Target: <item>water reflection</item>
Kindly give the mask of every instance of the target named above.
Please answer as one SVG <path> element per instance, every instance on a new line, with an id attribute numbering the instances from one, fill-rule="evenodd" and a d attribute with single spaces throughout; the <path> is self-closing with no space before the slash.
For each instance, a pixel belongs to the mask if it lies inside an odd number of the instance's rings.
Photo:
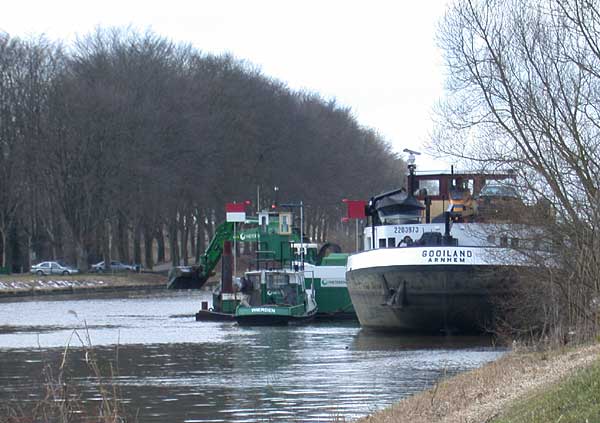
<path id="1" fill-rule="evenodd" d="M 430 349 L 447 349 L 451 350 L 469 348 L 495 348 L 495 339 L 490 336 L 447 336 L 442 334 L 438 335 L 384 334 L 377 332 L 365 330 L 361 330 L 355 335 L 353 346 L 356 349 L 362 349 L 401 350 Z"/>
<path id="2" fill-rule="evenodd" d="M 86 299 L 72 298 L 0 303 L 0 399 L 15 398 L 22 400 L 38 390 L 43 362 L 58 363 L 66 338 L 86 320 L 98 355 L 104 363 L 113 362 L 118 371 L 115 377 L 130 412 L 144 422 L 245 422 L 332 421 L 339 417 L 352 418 L 364 415 L 429 386 L 442 376 L 478 366 L 497 357 L 502 351 L 494 348 L 486 338 L 404 337 L 364 332 L 353 322 L 315 324 L 310 326 L 241 328 L 231 323 L 207 322 L 200 323 L 182 315 L 192 315 L 205 293 L 174 293 L 170 292 Z M 96 393 L 81 351 L 74 351 L 70 357 L 70 375 L 83 387 L 85 399 L 94 400 Z"/>

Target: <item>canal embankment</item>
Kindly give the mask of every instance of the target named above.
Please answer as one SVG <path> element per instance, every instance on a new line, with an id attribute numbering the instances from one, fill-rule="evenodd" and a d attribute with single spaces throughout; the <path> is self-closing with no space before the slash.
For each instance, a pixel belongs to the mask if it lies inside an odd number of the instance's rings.
<path id="1" fill-rule="evenodd" d="M 357 423 L 390 423 L 404 422 L 419 423 L 423 422 L 468 423 L 490 422 L 499 423 L 517 422 L 576 421 L 596 421 L 600 418 L 597 397 L 600 385 L 593 375 L 600 373 L 600 344 L 549 352 L 531 352 L 513 351 L 481 367 L 438 382 L 430 389 L 407 398 L 385 409 L 357 421 Z M 590 409 L 587 398 L 596 398 L 596 408 Z M 595 418 L 589 419 L 591 412 Z"/>
<path id="2" fill-rule="evenodd" d="M 111 274 L 97 273 L 95 274 L 61 275 L 44 276 L 19 274 L 13 275 L 0 275 L 0 298 L 26 296 L 77 293 L 87 293 L 97 291 L 145 289 L 166 289 L 167 278 L 165 274 L 153 273 L 119 273 Z"/>

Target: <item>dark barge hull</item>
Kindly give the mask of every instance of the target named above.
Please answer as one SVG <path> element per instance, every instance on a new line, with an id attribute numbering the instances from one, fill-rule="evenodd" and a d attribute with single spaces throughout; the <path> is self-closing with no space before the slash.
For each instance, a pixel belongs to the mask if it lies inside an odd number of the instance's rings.
<path id="1" fill-rule="evenodd" d="M 512 266 L 464 265 L 400 265 L 357 269 L 346 272 L 348 288 L 361 326 L 367 329 L 386 331 L 430 333 L 480 333 L 489 331 L 493 326 L 495 315 L 494 310 L 497 298 L 507 292 L 510 285 L 517 277 L 518 269 Z"/>
<path id="2" fill-rule="evenodd" d="M 196 321 L 235 321 L 235 316 L 231 313 L 225 313 L 207 310 L 201 310 L 196 313 Z"/>
<path id="3" fill-rule="evenodd" d="M 236 316 L 235 319 L 240 326 L 282 326 L 307 323 L 315 319 L 316 313 L 316 309 L 314 313 L 304 316 L 277 315 L 269 314 L 262 314 L 250 315 Z"/>
<path id="4" fill-rule="evenodd" d="M 239 316 L 235 318 L 239 326 L 286 326 L 292 318 L 290 316 L 272 315 L 252 315 L 250 316 Z"/>

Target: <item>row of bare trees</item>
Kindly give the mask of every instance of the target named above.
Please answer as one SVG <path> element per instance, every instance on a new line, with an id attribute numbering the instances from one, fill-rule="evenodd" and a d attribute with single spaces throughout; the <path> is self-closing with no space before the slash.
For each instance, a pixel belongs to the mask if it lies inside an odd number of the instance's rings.
<path id="1" fill-rule="evenodd" d="M 350 110 L 309 92 L 293 92 L 284 84 L 263 75 L 258 69 L 233 57 L 205 55 L 191 46 L 172 42 L 155 34 L 116 29 L 101 29 L 67 46 L 41 38 L 24 40 L 0 33 L 0 267 L 27 268 L 31 261 L 59 258 L 85 268 L 93 261 L 110 258 L 136 262 L 150 268 L 158 261 L 184 262 L 202 252 L 215 225 L 224 220 L 224 203 L 256 198 L 259 191 L 263 208 L 273 201 L 305 201 L 308 231 L 321 241 L 340 223 L 342 198 L 365 198 L 375 190 L 384 190 L 400 184 L 404 165 L 378 133 L 359 125 Z"/>
<path id="2" fill-rule="evenodd" d="M 554 339 L 585 338 L 598 333 L 600 302 L 600 191 L 600 4 L 594 0 L 466 0 L 451 6 L 440 28 L 440 42 L 449 68 L 448 97 L 440 109 L 440 120 L 435 144 L 440 151 L 479 163 L 480 168 L 512 168 L 518 173 L 519 180 L 532 203 L 541 202 L 552 205 L 554 218 L 542 220 L 532 214 L 528 222 L 543 227 L 545 237 L 555 245 L 553 258 L 537 257 L 546 264 L 542 277 L 523 279 L 509 308 L 513 316 L 506 321 L 511 330 Z"/>

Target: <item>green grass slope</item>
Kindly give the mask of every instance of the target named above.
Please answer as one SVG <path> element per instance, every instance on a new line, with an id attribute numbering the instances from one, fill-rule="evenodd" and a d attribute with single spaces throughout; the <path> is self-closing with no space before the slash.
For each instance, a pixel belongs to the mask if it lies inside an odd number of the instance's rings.
<path id="1" fill-rule="evenodd" d="M 600 423 L 600 359 L 595 361 L 593 365 L 576 373 L 572 376 L 545 390 L 534 394 L 516 403 L 492 423 L 548 423 L 552 422 L 569 423 Z"/>

